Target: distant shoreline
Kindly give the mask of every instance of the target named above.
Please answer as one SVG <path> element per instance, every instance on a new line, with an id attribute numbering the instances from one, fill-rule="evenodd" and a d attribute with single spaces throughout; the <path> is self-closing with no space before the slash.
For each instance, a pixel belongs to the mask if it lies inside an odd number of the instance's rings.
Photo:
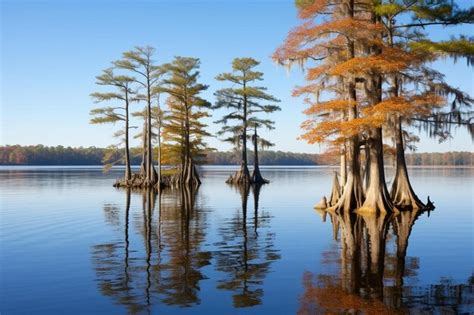
<path id="1" fill-rule="evenodd" d="M 81 147 L 75 148 L 71 147 L 34 145 L 30 146 L 9 145 L 0 147 L 0 166 L 92 166 L 103 165 L 102 161 L 107 149 L 94 147 Z M 339 164 L 339 156 L 324 154 L 301 153 L 265 150 L 259 153 L 260 166 L 330 166 Z M 461 152 L 454 151 L 440 153 L 436 152 L 430 153 L 409 153 L 405 154 L 407 165 L 411 167 L 464 167 L 469 166 L 474 167 L 474 153 L 465 151 Z M 240 153 L 235 151 L 213 151 L 207 153 L 206 158 L 199 163 L 203 165 L 226 166 L 235 166 L 240 165 Z M 132 150 L 132 165 L 140 165 L 141 158 L 139 147 L 136 151 Z M 385 155 L 386 161 L 385 165 L 389 167 L 394 164 L 391 156 Z M 253 164 L 253 152 L 249 150 L 248 155 L 249 166 Z"/>

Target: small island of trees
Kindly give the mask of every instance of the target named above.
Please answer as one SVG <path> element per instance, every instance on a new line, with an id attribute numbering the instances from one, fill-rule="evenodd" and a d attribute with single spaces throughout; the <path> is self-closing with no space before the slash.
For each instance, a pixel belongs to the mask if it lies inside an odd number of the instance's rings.
<path id="1" fill-rule="evenodd" d="M 232 73 L 222 73 L 215 78 L 237 86 L 222 89 L 216 92 L 217 101 L 214 106 L 199 95 L 209 87 L 199 82 L 200 59 L 188 57 L 177 57 L 170 63 L 157 65 L 153 58 L 155 51 L 154 47 L 146 46 L 122 53 L 122 59 L 112 62 L 113 66 L 104 70 L 102 74 L 96 77 L 96 83 L 101 86 L 108 86 L 111 91 L 91 93 L 92 98 L 98 103 L 107 102 L 115 105 L 91 109 L 91 124 L 121 123 L 122 129 L 113 134 L 124 143 L 124 154 L 117 154 L 118 146 L 112 146 L 110 152 L 105 156 L 106 168 L 123 162 L 125 166 L 125 175 L 115 183 L 115 187 L 150 188 L 159 189 L 163 187 L 187 185 L 195 187 L 200 185 L 201 181 L 196 165 L 202 162 L 208 152 L 213 152 L 204 141 L 205 137 L 211 136 L 205 129 L 203 118 L 210 117 L 209 109 L 227 108 L 231 111 L 217 122 L 223 124 L 220 136 L 228 136 L 222 140 L 230 142 L 241 152 L 241 170 L 229 178 L 228 183 L 237 184 L 263 184 L 269 182 L 260 174 L 258 155 L 258 147 L 267 148 L 274 144 L 258 135 L 258 128 L 273 129 L 273 121 L 258 114 L 269 114 L 281 108 L 272 104 L 261 104 L 257 101 L 279 102 L 276 98 L 265 92 L 266 88 L 251 85 L 252 82 L 263 80 L 263 73 L 254 70 L 260 63 L 252 58 L 235 58 L 232 63 Z M 143 128 L 138 135 L 142 140 L 140 172 L 133 175 L 131 168 L 130 130 L 138 127 L 130 125 L 130 115 L 143 118 Z M 248 169 L 247 140 L 252 140 L 254 147 L 254 169 L 251 177 Z M 166 96 L 166 108 L 162 108 L 159 100 L 162 95 Z M 136 108 L 140 103 L 146 105 L 142 110 L 131 112 L 131 107 Z M 162 164 L 173 167 L 163 172 Z M 231 125 L 230 121 L 238 121 L 236 125 Z"/>

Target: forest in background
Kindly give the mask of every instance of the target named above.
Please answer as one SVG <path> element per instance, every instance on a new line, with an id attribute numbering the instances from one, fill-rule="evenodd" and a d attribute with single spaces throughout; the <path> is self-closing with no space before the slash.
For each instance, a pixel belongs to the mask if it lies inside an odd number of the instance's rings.
<path id="1" fill-rule="evenodd" d="M 80 147 L 48 146 L 38 145 L 30 146 L 9 145 L 0 147 L 0 165 L 101 165 L 107 150 L 106 148 L 89 147 Z M 299 153 L 267 150 L 259 153 L 260 163 L 264 165 L 336 165 L 339 161 L 338 157 L 325 154 L 319 154 Z M 455 152 L 433 153 L 409 153 L 406 157 L 408 165 L 443 166 L 474 166 L 474 152 Z M 200 163 L 212 165 L 239 165 L 240 161 L 239 153 L 235 151 L 219 152 L 217 151 L 207 152 L 206 158 Z M 139 165 L 141 161 L 141 156 L 133 154 L 131 161 L 133 165 Z M 249 162 L 253 164 L 253 152 L 249 150 Z M 390 165 L 390 156 L 387 156 L 387 165 Z"/>

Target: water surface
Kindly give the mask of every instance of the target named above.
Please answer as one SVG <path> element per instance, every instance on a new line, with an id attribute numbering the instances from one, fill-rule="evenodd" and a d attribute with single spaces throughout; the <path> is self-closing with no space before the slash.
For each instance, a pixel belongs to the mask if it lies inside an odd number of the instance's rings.
<path id="1" fill-rule="evenodd" d="M 232 170 L 226 167 L 206 167 L 202 170 L 203 184 L 197 191 L 171 190 L 159 195 L 149 192 L 118 190 L 110 185 L 120 174 L 120 169 L 104 175 L 98 167 L 1 167 L 0 172 L 1 216 L 1 254 L 0 313 L 5 314 L 110 313 L 221 314 L 317 314 L 330 312 L 341 313 L 356 309 L 366 313 L 474 313 L 473 282 L 473 203 L 474 169 L 410 169 L 413 185 L 422 200 L 431 197 L 437 208 L 431 212 L 408 212 L 398 216 L 371 216 L 339 215 L 314 211 L 312 206 L 330 191 L 333 169 L 321 167 L 263 168 L 264 175 L 272 181 L 268 186 L 237 189 L 223 183 Z"/>

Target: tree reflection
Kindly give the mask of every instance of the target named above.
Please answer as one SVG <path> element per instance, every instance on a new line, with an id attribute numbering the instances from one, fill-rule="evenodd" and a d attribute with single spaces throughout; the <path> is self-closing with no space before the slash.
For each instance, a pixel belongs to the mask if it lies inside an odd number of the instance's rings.
<path id="1" fill-rule="evenodd" d="M 278 251 L 274 249 L 274 235 L 266 229 L 270 218 L 269 214 L 259 213 L 259 200 L 261 185 L 239 185 L 234 187 L 241 196 L 241 208 L 230 221 L 226 221 L 220 230 L 223 240 L 219 245 L 215 255 L 216 261 L 216 269 L 226 274 L 225 278 L 218 281 L 218 289 L 227 290 L 233 292 L 233 303 L 234 307 L 249 307 L 261 304 L 263 295 L 263 282 L 266 276 L 269 272 L 271 263 L 280 258 Z M 251 188 L 254 199 L 254 209 L 253 220 L 248 218 L 248 201 Z M 259 229 L 264 232 L 259 236 Z"/>
<path id="2" fill-rule="evenodd" d="M 304 293 L 301 297 L 299 314 L 337 313 L 390 314 L 411 312 L 422 313 L 457 313 L 461 311 L 467 312 L 474 301 L 472 276 L 466 284 L 456 284 L 448 280 L 443 280 L 438 284 L 427 287 L 416 287 L 404 285 L 404 279 L 410 278 L 415 279 L 419 268 L 419 259 L 414 257 L 407 257 L 408 240 L 415 223 L 423 212 L 422 210 L 403 211 L 395 216 L 379 215 L 359 215 L 352 213 L 337 214 L 332 212 L 321 213 L 324 222 L 330 215 L 335 240 L 340 236 L 340 259 L 323 259 L 323 269 L 337 266 L 340 272 L 335 274 L 327 273 L 315 274 L 307 272 L 303 275 Z M 337 257 L 339 249 L 334 247 L 322 255 L 326 257 Z"/>
<path id="3" fill-rule="evenodd" d="M 123 221 L 114 219 L 110 221 L 115 224 L 123 226 L 123 235 L 118 239 L 110 243 L 95 245 L 92 250 L 92 258 L 99 288 L 102 294 L 113 298 L 117 304 L 125 305 L 130 313 L 150 312 L 153 305 L 160 303 L 181 306 L 190 306 L 201 302 L 198 296 L 200 280 L 205 278 L 201 271 L 202 267 L 210 263 L 211 253 L 201 250 L 202 244 L 205 237 L 206 213 L 195 205 L 197 191 L 185 188 L 176 190 L 165 190 L 159 195 L 153 190 L 141 190 L 142 210 L 131 217 L 130 205 L 132 193 L 128 188 L 125 192 L 126 199 L 123 214 Z M 134 235 L 129 232 L 132 219 L 138 233 Z M 104 210 L 106 214 L 110 212 L 110 205 L 105 205 Z"/>

